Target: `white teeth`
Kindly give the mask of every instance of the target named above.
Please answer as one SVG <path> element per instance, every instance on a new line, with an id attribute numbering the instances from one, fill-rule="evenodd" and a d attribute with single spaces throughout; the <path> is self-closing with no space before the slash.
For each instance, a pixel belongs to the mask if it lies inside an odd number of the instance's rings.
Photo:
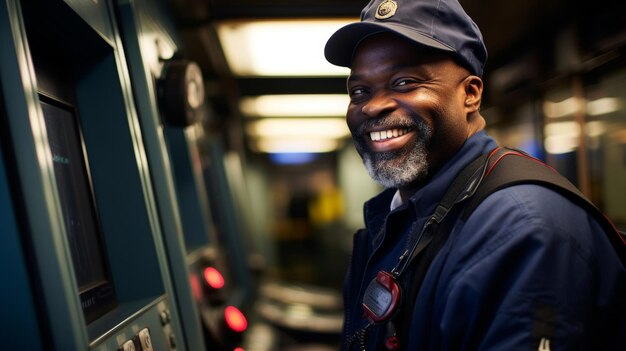
<path id="1" fill-rule="evenodd" d="M 372 132 L 370 133 L 370 137 L 372 141 L 380 141 L 395 137 L 401 136 L 407 133 L 409 129 L 390 129 L 392 130 L 380 131 Z"/>

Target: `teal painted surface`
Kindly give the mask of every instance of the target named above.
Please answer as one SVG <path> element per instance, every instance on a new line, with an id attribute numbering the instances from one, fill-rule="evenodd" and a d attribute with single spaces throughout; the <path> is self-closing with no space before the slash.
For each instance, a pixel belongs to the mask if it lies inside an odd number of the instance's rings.
<path id="1" fill-rule="evenodd" d="M 143 34 L 148 35 L 175 49 L 175 41 L 166 30 L 168 19 L 164 12 L 155 11 L 159 8 L 158 3 L 121 1 L 118 5 L 118 20 L 127 60 L 141 130 L 153 186 L 155 199 L 161 220 L 162 238 L 167 254 L 167 260 L 173 284 L 173 300 L 178 308 L 172 308 L 173 315 L 179 314 L 182 324 L 182 334 L 178 343 L 186 343 L 186 347 L 191 350 L 200 350 L 205 348 L 199 314 L 189 281 L 190 274 L 187 266 L 185 246 L 183 239 L 185 233 L 180 219 L 180 209 L 174 188 L 173 171 L 168 157 L 169 151 L 166 146 L 157 104 L 156 88 L 154 84 L 156 70 L 154 66 L 158 58 L 148 57 L 142 49 L 152 53 L 158 51 L 151 47 L 145 48 L 140 45 L 155 45 L 154 40 L 149 44 L 141 43 L 139 39 Z"/>
<path id="2" fill-rule="evenodd" d="M 11 170 L 22 187 L 15 190 L 23 200 L 23 212 L 21 216 L 26 220 L 28 233 L 20 233 L 20 237 L 26 235 L 30 236 L 29 240 L 19 240 L 23 244 L 27 243 L 36 260 L 30 262 L 28 273 L 37 272 L 37 284 L 39 300 L 46 309 L 38 320 L 26 310 L 24 323 L 31 324 L 36 323 L 47 331 L 51 338 L 39 341 L 44 349 L 72 350 L 79 349 L 87 343 L 87 339 L 82 312 L 76 293 L 77 289 L 74 279 L 67 247 L 63 237 L 64 230 L 55 190 L 54 173 L 45 163 L 50 154 L 45 135 L 41 134 L 43 119 L 38 105 L 38 101 L 26 38 L 21 6 L 18 1 L 6 0 L 0 3 L 0 77 L 5 105 L 6 121 L 9 129 L 4 132 L 11 135 L 12 145 L 4 150 L 5 154 L 11 151 L 16 162 Z M 20 335 L 23 331 L 19 325 L 9 325 L 2 328 L 3 335 Z M 22 303 L 26 306 L 33 304 L 32 295 L 25 292 Z M 3 309 L 20 302 L 9 300 L 1 302 Z M 37 340 L 29 340 L 25 343 L 38 344 Z M 48 316 L 54 316 L 54 324 Z M 37 339 L 37 333 L 30 336 Z M 19 262 L 15 262 L 19 269 Z"/>
<path id="3" fill-rule="evenodd" d="M 99 211 L 118 297 L 122 301 L 129 301 L 165 293 L 149 213 L 144 196 L 144 186 L 137 159 L 134 141 L 130 131 L 128 117 L 114 59 L 112 53 L 102 59 L 87 72 L 81 76 L 77 88 L 77 97 L 86 148 L 92 176 L 95 196 Z"/>
<path id="4" fill-rule="evenodd" d="M 211 162 L 211 166 L 205 176 L 210 177 L 210 181 L 211 187 L 207 190 L 213 193 L 212 199 L 220 205 L 216 207 L 216 219 L 217 223 L 223 231 L 220 241 L 228 248 L 228 257 L 236 278 L 238 286 L 242 288 L 242 301 L 248 303 L 253 296 L 253 284 L 247 259 L 249 253 L 248 252 L 245 228 L 245 219 L 242 212 L 238 209 L 232 188 L 228 178 L 227 170 L 225 166 L 225 155 L 221 140 L 216 138 L 209 143 Z"/>
<path id="5" fill-rule="evenodd" d="M 27 268 L 15 215 L 13 208 L 14 205 L 10 195 L 10 187 L 8 182 L 5 164 L 2 154 L 2 143 L 0 143 L 0 269 L 0 275 L 5 282 L 4 288 L 0 290 L 0 301 L 3 321 L 0 327 L 3 331 L 2 348 L 9 350 L 42 350 L 41 338 L 36 311 L 37 307 L 33 296 Z M 4 118 L 3 111 L 0 111 L 0 118 Z"/>
<path id="6" fill-rule="evenodd" d="M 177 196 L 180 207 L 182 221 L 184 229 L 185 244 L 188 253 L 216 243 L 211 243 L 210 238 L 211 233 L 208 221 L 211 220 L 208 204 L 203 203 L 202 196 L 206 196 L 206 189 L 199 187 L 205 183 L 195 178 L 194 167 L 190 156 L 191 150 L 183 128 L 167 128 L 166 126 L 165 131 L 171 156 L 171 163 L 174 170 Z"/>
<path id="7" fill-rule="evenodd" d="M 114 250 L 110 260 L 121 307 L 134 306 L 143 310 L 143 301 L 154 296 L 169 298 L 171 282 L 160 232 L 158 216 L 131 91 L 119 39 L 112 25 L 110 34 L 103 35 L 107 23 L 115 23 L 109 16 L 111 2 L 102 0 L 99 14 L 103 19 L 100 25 L 97 20 L 82 21 L 86 16 L 70 9 L 65 2 L 25 3 L 31 17 L 24 21 L 18 0 L 6 0 L 0 3 L 0 78 L 4 94 L 7 131 L 13 141 L 8 149 L 17 163 L 12 171 L 21 185 L 14 190 L 24 199 L 23 215 L 26 231 L 19 234 L 8 196 L 4 160 L 0 174 L 0 204 L 2 224 L 2 268 L 11 267 L 13 290 L 6 290 L 6 294 L 21 295 L 17 302 L 10 299 L 0 301 L 1 311 L 23 310 L 21 318 L 2 324 L 2 335 L 9 334 L 17 339 L 28 333 L 22 345 L 13 349 L 40 350 L 86 350 L 90 341 L 97 340 L 112 350 L 117 350 L 117 337 L 109 338 L 111 333 L 135 333 L 136 326 L 144 323 L 143 317 L 132 311 L 119 314 L 113 312 L 89 325 L 101 324 L 101 329 L 90 335 L 82 313 L 52 168 L 49 148 L 38 97 L 34 67 L 30 56 L 31 42 L 27 41 L 26 26 L 31 25 L 28 38 L 48 43 L 50 39 L 58 40 L 55 55 L 70 57 L 68 66 L 74 69 L 67 77 L 77 76 L 74 88 L 98 206 L 103 224 L 107 249 Z M 175 306 L 172 306 L 168 325 L 180 339 L 182 333 Z M 41 288 L 41 309 L 37 310 L 29 279 Z M 28 265 L 19 245 L 28 242 L 33 259 Z M 157 345 L 159 349 L 166 349 L 168 336 L 164 333 Z M 147 323 L 157 330 L 158 318 L 153 315 Z M 38 331 L 40 326 L 49 337 L 42 338 Z M 178 343 L 178 349 L 187 349 L 183 341 Z M 35 20 L 44 15 L 48 20 Z"/>

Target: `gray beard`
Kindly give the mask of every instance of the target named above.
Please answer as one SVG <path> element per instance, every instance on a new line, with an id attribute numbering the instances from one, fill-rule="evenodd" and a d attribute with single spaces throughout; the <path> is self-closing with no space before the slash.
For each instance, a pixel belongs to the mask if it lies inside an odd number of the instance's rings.
<path id="1" fill-rule="evenodd" d="M 412 147 L 407 147 L 399 150 L 384 152 L 373 152 L 367 148 L 366 143 L 355 139 L 355 146 L 362 158 L 365 166 L 371 178 L 386 188 L 402 188 L 412 183 L 424 180 L 428 174 L 427 146 L 430 142 L 432 135 L 432 129 L 425 123 L 418 121 L 414 127 L 418 135 Z"/>

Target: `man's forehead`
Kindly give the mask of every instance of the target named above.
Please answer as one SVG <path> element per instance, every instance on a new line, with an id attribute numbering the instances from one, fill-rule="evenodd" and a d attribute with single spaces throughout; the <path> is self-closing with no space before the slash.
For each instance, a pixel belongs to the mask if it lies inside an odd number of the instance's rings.
<path id="1" fill-rule="evenodd" d="M 373 60 L 390 60 L 399 62 L 403 62 L 407 65 L 423 62 L 435 61 L 449 58 L 451 54 L 414 43 L 398 35 L 388 32 L 384 32 L 369 36 L 362 40 L 355 49 L 350 66 L 351 68 L 362 63 L 368 63 Z"/>
<path id="2" fill-rule="evenodd" d="M 354 56 L 350 69 L 350 75 L 348 78 L 348 82 L 359 80 L 374 75 L 384 75 L 395 74 L 396 72 L 409 71 L 414 74 L 421 74 L 428 75 L 438 70 L 439 68 L 444 67 L 448 70 L 454 67 L 462 68 L 453 60 L 451 56 L 444 53 L 423 52 L 418 49 L 414 50 L 396 50 L 394 46 L 390 46 L 394 50 L 385 50 L 386 46 L 382 46 L 377 49 L 369 50 L 366 46 L 363 52 Z"/>

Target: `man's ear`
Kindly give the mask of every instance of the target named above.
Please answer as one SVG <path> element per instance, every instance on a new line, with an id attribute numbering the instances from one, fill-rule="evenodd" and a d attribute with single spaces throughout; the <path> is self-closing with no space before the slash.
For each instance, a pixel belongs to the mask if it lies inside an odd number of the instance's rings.
<path id="1" fill-rule="evenodd" d="M 480 108 L 482 97 L 483 87 L 483 83 L 481 78 L 477 76 L 471 75 L 464 80 L 465 94 L 465 106 L 468 110 L 468 114 L 478 111 Z"/>

